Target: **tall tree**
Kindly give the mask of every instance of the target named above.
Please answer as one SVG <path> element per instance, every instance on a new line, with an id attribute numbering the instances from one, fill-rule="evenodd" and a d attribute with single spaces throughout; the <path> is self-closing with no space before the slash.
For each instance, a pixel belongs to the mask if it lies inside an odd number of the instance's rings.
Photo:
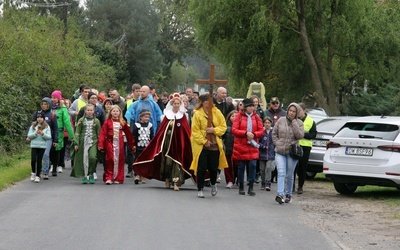
<path id="1" fill-rule="evenodd" d="M 148 0 L 128 0 L 124 1 L 104 0 L 86 0 L 87 14 L 92 39 L 97 39 L 110 42 L 119 48 L 123 59 L 125 60 L 130 77 L 129 82 L 123 83 L 127 86 L 131 85 L 131 82 L 143 82 L 147 79 L 153 78 L 159 74 L 161 69 L 161 57 L 157 50 L 159 17 Z"/>
<path id="2" fill-rule="evenodd" d="M 171 76 L 171 68 L 175 62 L 182 64 L 181 63 L 183 58 L 193 53 L 195 49 L 194 38 L 194 30 L 191 23 L 190 16 L 188 14 L 189 0 L 154 0 L 153 4 L 159 13 L 160 17 L 160 27 L 159 31 L 160 35 L 160 39 L 158 43 L 158 49 L 162 55 L 164 64 L 163 73 L 167 78 Z"/>
<path id="3" fill-rule="evenodd" d="M 201 1 L 192 0 L 191 5 L 197 36 L 203 47 L 216 55 L 217 59 L 229 67 L 238 82 L 250 83 L 254 79 L 275 83 L 280 94 L 292 93 L 289 99 L 298 100 L 310 91 L 321 106 L 331 115 L 339 114 L 338 93 L 342 86 L 356 85 L 361 86 L 368 82 L 371 90 L 383 83 L 389 82 L 399 76 L 399 62 L 398 13 L 387 14 L 388 7 L 384 3 L 389 1 L 357 0 L 349 1 L 332 0 L 324 1 L 319 0 L 311 1 L 300 0 L 286 1 L 263 0 Z"/>

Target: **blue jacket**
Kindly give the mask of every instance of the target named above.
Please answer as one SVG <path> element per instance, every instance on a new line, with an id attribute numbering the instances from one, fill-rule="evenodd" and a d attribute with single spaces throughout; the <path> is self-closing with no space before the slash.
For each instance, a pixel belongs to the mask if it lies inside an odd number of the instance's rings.
<path id="1" fill-rule="evenodd" d="M 129 107 L 125 114 L 125 119 L 126 117 L 127 123 L 131 125 L 129 126 L 134 126 L 134 122 L 139 122 L 139 115 L 141 111 L 141 110 L 145 109 L 149 110 L 151 114 L 149 123 L 152 123 L 154 132 L 155 133 L 157 132 L 158 126 L 161 120 L 162 112 L 160 108 L 156 102 L 154 100 L 151 94 L 149 94 L 147 99 L 144 100 L 140 98 L 140 99 L 136 101 L 131 105 Z"/>
<path id="2" fill-rule="evenodd" d="M 265 130 L 264 129 L 264 134 L 263 136 L 259 138 L 259 146 L 260 144 L 259 151 L 259 160 L 275 160 L 275 153 L 274 149 L 275 149 L 274 145 L 272 141 L 272 127 L 269 132 L 269 133 Z"/>
<path id="3" fill-rule="evenodd" d="M 46 149 L 47 145 L 47 140 L 50 140 L 51 138 L 51 129 L 47 126 L 44 130 L 43 128 L 44 136 L 36 134 L 37 130 L 38 130 L 39 124 L 37 124 L 34 129 L 31 124 L 30 128 L 29 126 L 28 138 L 30 138 L 30 147 L 33 148 L 39 148 Z"/>

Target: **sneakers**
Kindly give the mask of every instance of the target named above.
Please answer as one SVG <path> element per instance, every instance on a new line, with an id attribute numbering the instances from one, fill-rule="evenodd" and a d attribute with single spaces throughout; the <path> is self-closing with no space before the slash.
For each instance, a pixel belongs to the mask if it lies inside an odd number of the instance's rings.
<path id="1" fill-rule="evenodd" d="M 303 189 L 302 188 L 298 188 L 297 194 L 298 193 L 299 194 L 303 194 Z"/>
<path id="2" fill-rule="evenodd" d="M 116 181 L 114 181 L 113 184 L 120 184 L 120 182 Z"/>
<path id="3" fill-rule="evenodd" d="M 107 185 L 111 185 L 112 183 L 112 181 L 111 180 L 108 180 L 104 183 Z"/>
<path id="4" fill-rule="evenodd" d="M 34 180 L 35 183 L 39 183 L 40 181 L 40 177 L 36 176 Z"/>
<path id="5" fill-rule="evenodd" d="M 275 201 L 279 203 L 279 204 L 283 204 L 285 202 L 282 196 L 278 195 L 277 197 L 276 195 Z"/>
<path id="6" fill-rule="evenodd" d="M 217 186 L 215 185 L 211 185 L 211 194 L 212 196 L 216 196 L 217 192 Z"/>
<path id="7" fill-rule="evenodd" d="M 197 197 L 200 198 L 205 198 L 203 191 L 204 190 L 200 190 L 199 192 L 198 190 Z"/>
<path id="8" fill-rule="evenodd" d="M 35 180 L 36 174 L 35 173 L 31 173 L 31 175 L 30 180 L 33 181 Z"/>
<path id="9" fill-rule="evenodd" d="M 52 176 L 57 176 L 57 172 L 52 172 Z"/>
<path id="10" fill-rule="evenodd" d="M 48 174 L 44 174 L 43 177 L 44 180 L 49 180 L 49 178 Z"/>
<path id="11" fill-rule="evenodd" d="M 86 177 L 85 176 L 82 180 L 82 184 L 88 184 L 88 178 Z"/>
<path id="12" fill-rule="evenodd" d="M 231 189 L 233 185 L 233 183 L 232 182 L 228 182 L 227 186 L 226 187 L 226 188 Z"/>
<path id="13" fill-rule="evenodd" d="M 219 175 L 218 176 L 216 182 L 219 183 L 221 182 L 221 179 Z"/>
<path id="14" fill-rule="evenodd" d="M 95 184 L 95 182 L 94 175 L 90 175 L 89 178 L 89 183 L 91 184 Z"/>
<path id="15" fill-rule="evenodd" d="M 256 184 L 260 183 L 261 179 L 261 176 L 258 174 L 257 173 L 255 179 L 255 183 L 258 183 Z"/>
<path id="16" fill-rule="evenodd" d="M 133 172 L 131 171 L 129 171 L 126 175 L 125 177 L 128 178 L 132 178 L 133 176 Z"/>
<path id="17" fill-rule="evenodd" d="M 141 178 L 137 175 L 136 174 L 134 182 L 135 184 L 139 184 L 139 179 Z"/>
<path id="18" fill-rule="evenodd" d="M 94 180 L 98 180 L 96 179 L 98 178 L 96 173 L 93 173 L 93 176 Z"/>
<path id="19" fill-rule="evenodd" d="M 64 172 L 63 171 L 63 170 L 62 166 L 58 166 L 57 168 L 57 172 L 60 173 Z"/>
<path id="20" fill-rule="evenodd" d="M 271 191 L 271 183 L 269 182 L 267 182 L 265 188 L 266 191 Z"/>
<path id="21" fill-rule="evenodd" d="M 292 196 L 290 195 L 286 195 L 285 202 L 286 203 L 290 204 L 292 201 Z"/>

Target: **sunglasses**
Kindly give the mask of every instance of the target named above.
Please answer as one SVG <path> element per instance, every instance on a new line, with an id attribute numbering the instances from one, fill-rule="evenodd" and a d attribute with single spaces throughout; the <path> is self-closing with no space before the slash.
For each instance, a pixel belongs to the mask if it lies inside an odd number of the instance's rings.
<path id="1" fill-rule="evenodd" d="M 279 104 L 279 102 L 271 102 L 272 106 L 273 105 Z"/>

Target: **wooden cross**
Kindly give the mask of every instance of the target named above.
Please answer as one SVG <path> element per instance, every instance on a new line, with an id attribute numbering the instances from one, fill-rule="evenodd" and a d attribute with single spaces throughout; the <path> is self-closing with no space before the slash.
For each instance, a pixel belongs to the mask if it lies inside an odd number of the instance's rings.
<path id="1" fill-rule="evenodd" d="M 210 79 L 206 80 L 202 79 L 196 80 L 196 83 L 199 84 L 209 84 L 209 97 L 208 102 L 209 100 L 209 106 L 207 111 L 208 113 L 208 122 L 207 127 L 212 127 L 212 122 L 213 118 L 212 114 L 213 100 L 213 85 L 218 84 L 226 84 L 229 82 L 226 80 L 218 80 L 214 79 L 214 74 L 215 66 L 216 65 L 212 64 L 210 66 Z M 209 141 L 214 141 L 209 138 Z"/>

